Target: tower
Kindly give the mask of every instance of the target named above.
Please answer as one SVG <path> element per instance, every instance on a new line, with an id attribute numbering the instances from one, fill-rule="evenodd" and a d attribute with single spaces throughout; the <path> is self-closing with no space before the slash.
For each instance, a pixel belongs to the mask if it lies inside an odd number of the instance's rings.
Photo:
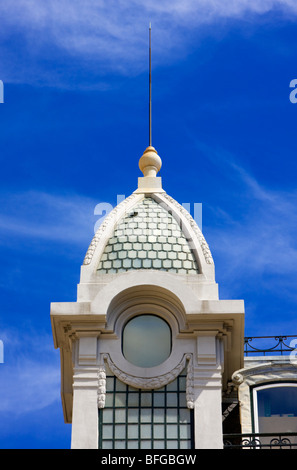
<path id="1" fill-rule="evenodd" d="M 202 233 L 191 215 L 163 189 L 161 177 L 157 176 L 161 166 L 161 159 L 153 147 L 149 145 L 138 162 L 143 175 L 138 180 L 138 188 L 109 214 L 94 235 L 82 264 L 76 302 L 51 303 L 51 318 L 55 347 L 60 348 L 61 358 L 61 392 L 65 421 L 72 424 L 72 448 L 148 448 L 152 449 L 181 448 L 222 448 L 222 395 L 226 392 L 233 372 L 243 367 L 244 315 L 243 300 L 219 300 L 213 260 L 209 247 Z"/>
<path id="2" fill-rule="evenodd" d="M 189 213 L 163 189 L 161 177 L 157 176 L 163 162 L 152 144 L 151 133 L 151 50 L 150 46 L 149 144 L 138 162 L 143 176 L 138 178 L 137 189 L 107 216 L 93 237 L 82 264 L 76 302 L 51 303 L 51 320 L 55 347 L 60 348 L 61 366 L 61 394 L 65 422 L 72 423 L 71 448 L 114 449 L 218 449 L 223 448 L 222 417 L 222 398 L 227 391 L 233 373 L 243 367 L 244 321 L 244 305 L 242 300 L 220 300 L 215 275 L 214 262 L 208 245 L 200 229 Z"/>

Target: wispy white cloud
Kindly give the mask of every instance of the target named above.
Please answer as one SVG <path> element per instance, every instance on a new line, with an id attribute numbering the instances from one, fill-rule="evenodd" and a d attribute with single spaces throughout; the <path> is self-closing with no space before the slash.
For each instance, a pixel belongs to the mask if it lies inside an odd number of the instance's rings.
<path id="1" fill-rule="evenodd" d="M 67 242 L 67 244 L 79 244 L 86 243 L 94 233 L 94 224 L 96 219 L 94 215 L 94 208 L 98 202 L 86 197 L 73 194 L 63 194 L 57 195 L 39 191 L 32 190 L 11 194 L 0 194 L 0 244 L 16 237 L 34 240 L 38 239 L 59 242 Z"/>
<path id="2" fill-rule="evenodd" d="M 52 339 L 49 334 L 32 331 L 20 334 L 20 332 L 12 328 L 9 330 L 1 330 L 1 336 L 4 346 L 4 362 L 0 367 L 0 412 L 12 415 L 19 415 L 42 409 L 60 400 L 60 377 L 59 354 L 54 349 Z"/>
<path id="3" fill-rule="evenodd" d="M 12 0 L 0 3 L 1 32 L 0 37 L 6 41 L 8 37 L 19 38 L 21 47 L 27 51 L 28 64 L 34 64 L 33 72 L 24 63 L 16 64 L 16 51 L 14 51 L 13 63 L 3 51 L 2 56 L 3 72 L 7 74 L 6 80 L 18 80 L 37 81 L 48 80 L 57 81 L 61 77 L 57 60 L 47 77 L 42 77 L 50 63 L 51 56 L 59 51 L 72 59 L 79 58 L 89 65 L 95 59 L 97 75 L 110 69 L 126 73 L 137 72 L 148 66 L 144 55 L 147 48 L 147 33 L 149 21 L 153 23 L 154 63 L 159 63 L 166 58 L 176 59 L 182 51 L 183 55 L 188 48 L 197 46 L 197 35 L 202 26 L 217 23 L 213 31 L 218 32 L 218 21 L 231 19 L 236 21 L 279 10 L 287 13 L 289 20 L 297 14 L 297 4 L 292 0 L 239 0 L 233 1 L 223 0 L 165 0 L 161 2 L 156 0 L 100 0 L 54 0 L 43 2 L 36 0 Z M 32 62 L 32 56 L 38 59 Z M 18 63 L 20 57 L 18 52 Z M 38 77 L 36 70 L 40 73 Z"/>
<path id="4" fill-rule="evenodd" d="M 48 363 L 37 362 L 29 358 L 24 358 L 22 362 L 18 361 L 13 367 L 5 364 L 1 366 L 0 377 L 1 377 L 0 400 L 0 412 L 11 413 L 19 415 L 25 413 L 42 409 L 59 400 L 60 396 L 60 373 L 59 366 Z"/>

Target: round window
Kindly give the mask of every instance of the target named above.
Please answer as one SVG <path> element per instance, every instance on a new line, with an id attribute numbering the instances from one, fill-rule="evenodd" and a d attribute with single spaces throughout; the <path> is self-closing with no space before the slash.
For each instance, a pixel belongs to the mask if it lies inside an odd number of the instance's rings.
<path id="1" fill-rule="evenodd" d="M 133 318 L 124 326 L 122 344 L 124 357 L 131 363 L 140 367 L 152 367 L 160 364 L 168 358 L 171 352 L 171 331 L 168 323 L 156 315 L 144 314 Z"/>

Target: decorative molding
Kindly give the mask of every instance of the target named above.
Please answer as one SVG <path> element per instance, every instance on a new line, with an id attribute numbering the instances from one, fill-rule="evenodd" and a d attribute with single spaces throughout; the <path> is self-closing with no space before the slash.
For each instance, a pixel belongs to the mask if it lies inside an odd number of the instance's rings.
<path id="1" fill-rule="evenodd" d="M 134 193 L 133 192 L 130 196 L 125 199 L 114 208 L 106 217 L 96 232 L 90 244 L 84 259 L 83 265 L 88 265 L 91 263 L 94 253 L 99 242 L 104 232 L 108 226 L 113 220 L 116 222 L 118 221 L 117 217 L 119 212 L 122 213 L 122 210 L 134 199 L 139 196 Z"/>
<path id="2" fill-rule="evenodd" d="M 297 368 L 296 364 L 292 363 L 288 360 L 287 361 L 283 360 L 284 361 L 274 361 L 257 364 L 251 367 L 247 367 L 234 372 L 231 379 L 235 386 L 239 386 L 245 382 L 249 385 L 252 385 L 264 382 L 271 381 L 278 381 L 284 379 L 290 380 L 291 379 L 296 380 L 296 372 Z"/>
<path id="3" fill-rule="evenodd" d="M 119 369 L 111 359 L 109 354 L 104 354 L 103 357 L 112 373 L 120 380 L 124 383 L 133 387 L 141 389 L 149 390 L 161 388 L 176 379 L 185 367 L 188 360 L 186 388 L 187 404 L 188 408 L 192 409 L 194 406 L 194 386 L 193 382 L 194 378 L 192 362 L 192 355 L 188 354 L 185 354 L 179 364 L 169 372 L 161 375 L 148 378 L 142 377 L 136 377 L 128 374 Z"/>
<path id="4" fill-rule="evenodd" d="M 74 341 L 78 339 L 76 332 L 73 329 L 71 324 L 69 323 L 62 325 L 64 335 L 61 346 L 59 347 L 62 347 L 68 352 L 72 351 L 72 345 Z"/>
<path id="5" fill-rule="evenodd" d="M 238 386 L 242 384 L 244 380 L 244 378 L 242 374 L 238 372 L 237 372 L 232 375 L 232 381 L 234 385 Z"/>
<path id="6" fill-rule="evenodd" d="M 201 248 L 206 262 L 208 264 L 214 264 L 210 249 L 200 229 L 188 211 L 173 198 L 166 193 L 162 193 L 162 197 L 166 199 L 182 214 L 190 225 L 199 242 Z"/>
<path id="7" fill-rule="evenodd" d="M 98 394 L 97 398 L 98 402 L 98 408 L 102 409 L 105 405 L 106 389 L 106 372 L 105 367 L 106 366 L 102 365 L 99 367 L 98 374 Z"/>
<path id="8" fill-rule="evenodd" d="M 114 363 L 110 357 L 109 354 L 105 354 L 104 356 L 110 369 L 118 379 L 127 384 L 133 387 L 147 390 L 160 388 L 166 385 L 172 381 L 178 376 L 185 366 L 185 355 L 178 365 L 169 372 L 165 374 L 158 376 L 146 378 L 144 377 L 136 377 L 126 373 L 119 369 Z"/>
<path id="9" fill-rule="evenodd" d="M 186 358 L 188 361 L 187 373 L 186 386 L 186 394 L 187 406 L 190 410 L 194 408 L 194 373 L 193 362 L 193 358 L 191 354 L 187 354 Z"/>

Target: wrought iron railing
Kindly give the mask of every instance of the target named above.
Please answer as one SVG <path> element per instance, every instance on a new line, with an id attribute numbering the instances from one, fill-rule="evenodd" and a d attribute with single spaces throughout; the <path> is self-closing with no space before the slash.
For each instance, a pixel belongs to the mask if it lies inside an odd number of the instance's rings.
<path id="1" fill-rule="evenodd" d="M 253 433 L 247 434 L 225 434 L 223 437 L 224 445 L 224 449 L 248 449 L 252 450 L 259 449 L 297 449 L 297 433 Z"/>
<path id="2" fill-rule="evenodd" d="M 257 336 L 253 337 L 249 336 L 244 338 L 244 355 L 249 356 L 254 354 L 263 355 L 271 355 L 275 354 L 280 355 L 285 355 L 296 351 L 297 355 L 297 335 L 290 335 L 282 336 Z"/>

